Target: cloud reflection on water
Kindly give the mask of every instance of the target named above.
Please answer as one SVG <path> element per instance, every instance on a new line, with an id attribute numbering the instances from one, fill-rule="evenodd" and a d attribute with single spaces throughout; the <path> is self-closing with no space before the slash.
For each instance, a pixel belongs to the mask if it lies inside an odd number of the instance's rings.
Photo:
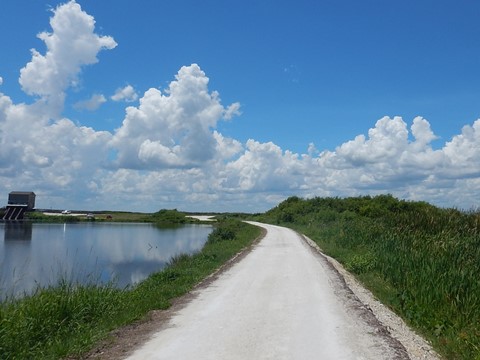
<path id="1" fill-rule="evenodd" d="M 159 228 L 152 224 L 85 223 L 75 224 L 26 224 L 24 229 L 20 223 L 14 226 L 3 224 L 5 234 L 3 243 L 0 244 L 0 299 L 8 294 L 20 295 L 24 292 L 30 293 L 37 285 L 46 286 L 57 283 L 60 278 L 76 282 L 106 282 L 114 280 L 120 288 L 137 283 L 153 272 L 161 270 L 173 256 L 183 253 L 195 253 L 202 248 L 212 228 L 204 225 L 189 225 L 171 229 Z"/>

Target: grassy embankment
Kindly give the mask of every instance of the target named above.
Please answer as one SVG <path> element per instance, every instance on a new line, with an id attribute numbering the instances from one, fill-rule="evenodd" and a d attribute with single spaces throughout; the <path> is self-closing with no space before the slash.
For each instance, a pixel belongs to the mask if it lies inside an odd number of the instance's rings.
<path id="1" fill-rule="evenodd" d="M 346 268 L 357 276 L 382 301 L 403 317 L 407 322 L 430 340 L 436 349 L 448 359 L 480 359 L 480 213 L 465 213 L 454 209 L 441 209 L 424 202 L 412 202 L 400 201 L 387 194 L 372 198 L 368 197 L 348 198 L 317 198 L 308 200 L 292 197 L 266 213 L 257 217 L 258 220 L 288 226 L 305 234 L 317 242 L 324 252 L 339 260 Z"/>
<path id="2" fill-rule="evenodd" d="M 236 220 L 225 220 L 218 223 L 201 252 L 191 256 L 183 255 L 172 259 L 166 269 L 151 276 L 131 289 L 118 289 L 112 284 L 105 286 L 96 284 L 78 285 L 63 281 L 55 287 L 38 289 L 33 295 L 17 300 L 11 299 L 0 304 L 0 359 L 58 359 L 68 356 L 76 356 L 85 352 L 100 340 L 106 338 L 111 330 L 143 318 L 151 309 L 168 309 L 173 299 L 186 293 L 203 279 L 213 272 L 239 251 L 253 242 L 260 234 L 260 229 Z M 178 218 L 179 212 L 161 211 L 151 216 L 158 220 L 175 217 L 182 222 L 186 220 Z"/>

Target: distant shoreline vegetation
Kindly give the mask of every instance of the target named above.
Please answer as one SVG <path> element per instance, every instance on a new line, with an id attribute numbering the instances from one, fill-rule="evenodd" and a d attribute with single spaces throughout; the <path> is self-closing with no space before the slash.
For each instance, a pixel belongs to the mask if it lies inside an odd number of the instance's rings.
<path id="1" fill-rule="evenodd" d="M 255 216 L 255 220 L 290 227 L 306 235 L 318 243 L 324 252 L 340 261 L 346 269 L 357 276 L 382 302 L 390 307 L 432 342 L 437 351 L 449 359 L 480 359 L 480 213 L 476 211 L 463 211 L 439 208 L 427 203 L 399 200 L 390 195 L 380 195 L 375 197 L 327 198 L 304 199 L 292 196 L 264 214 Z"/>
<path id="2" fill-rule="evenodd" d="M 62 223 L 91 222 L 95 221 L 102 222 L 145 222 L 177 225 L 182 224 L 201 223 L 201 221 L 187 216 L 189 214 L 173 209 L 162 209 L 154 213 L 123 212 L 121 211 L 94 211 L 90 212 L 84 211 L 76 211 L 63 214 L 59 211 L 54 212 L 42 211 L 35 211 L 26 213 L 24 221 L 28 221 L 36 223 Z"/>

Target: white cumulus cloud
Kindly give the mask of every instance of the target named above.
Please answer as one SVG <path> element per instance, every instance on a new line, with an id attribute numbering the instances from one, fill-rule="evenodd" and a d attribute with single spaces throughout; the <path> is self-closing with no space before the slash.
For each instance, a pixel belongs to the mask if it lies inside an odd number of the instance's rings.
<path id="1" fill-rule="evenodd" d="M 444 169 L 444 176 L 454 178 L 463 177 L 480 176 L 480 118 L 471 125 L 466 125 L 461 129 L 461 134 L 454 136 L 451 141 L 447 142 L 443 151 L 449 162 L 448 164 L 448 168 Z"/>
<path id="2" fill-rule="evenodd" d="M 246 142 L 246 148 L 243 154 L 237 159 L 227 163 L 224 171 L 222 172 L 224 176 L 223 186 L 230 191 L 276 191 L 281 189 L 288 192 L 290 190 L 296 188 L 298 189 L 303 181 L 302 174 L 302 170 L 304 166 L 302 159 L 296 154 L 289 151 L 284 151 L 277 145 L 272 142 L 262 143 L 251 139 Z"/>
<path id="3" fill-rule="evenodd" d="M 38 96 L 44 101 L 48 102 L 57 115 L 62 109 L 65 96 L 65 91 L 68 87 L 76 85 L 82 66 L 97 63 L 97 53 L 104 49 L 112 49 L 118 45 L 111 36 L 100 36 L 94 33 L 95 19 L 82 10 L 79 4 L 73 0 L 65 4 L 59 6 L 54 10 L 54 14 L 50 21 L 52 32 L 43 32 L 38 34 L 38 38 L 44 41 L 47 48 L 46 54 L 42 55 L 37 50 L 32 49 L 32 60 L 22 69 L 19 81 L 24 91 L 28 94 Z"/>
<path id="4" fill-rule="evenodd" d="M 392 119 L 385 117 L 377 121 L 374 128 L 370 129 L 368 133 L 369 137 L 367 140 L 364 135 L 358 135 L 354 140 L 346 142 L 337 148 L 336 153 L 352 164 L 358 165 L 370 163 L 375 163 L 381 160 L 391 159 L 395 157 L 404 150 L 407 144 L 408 136 L 408 131 L 406 127 L 406 123 L 399 117 Z"/>
<path id="5" fill-rule="evenodd" d="M 118 88 L 115 93 L 111 98 L 114 101 L 118 101 L 133 102 L 137 100 L 138 99 L 138 95 L 135 90 L 131 85 L 128 85 L 123 88 Z"/>
<path id="6" fill-rule="evenodd" d="M 107 100 L 104 95 L 100 94 L 93 94 L 91 98 L 83 101 L 80 101 L 74 104 L 74 108 L 78 110 L 83 110 L 94 111 L 98 109 L 101 105 L 107 101 Z"/>
<path id="7" fill-rule="evenodd" d="M 227 120 L 229 120 L 235 116 L 241 115 L 240 107 L 240 103 L 236 102 L 227 107 L 224 111 L 223 118 Z"/>
<path id="8" fill-rule="evenodd" d="M 138 107 L 128 107 L 122 126 L 115 133 L 111 143 L 118 151 L 117 165 L 121 167 L 143 169 L 159 169 L 163 167 L 190 167 L 199 166 L 214 158 L 217 146 L 217 140 L 213 130 L 226 113 L 232 115 L 238 108 L 237 104 L 224 108 L 221 104 L 218 93 L 214 91 L 209 92 L 208 85 L 209 79 L 196 63 L 181 68 L 175 78 L 164 92 L 158 89 L 152 88 L 146 91 L 141 99 Z"/>

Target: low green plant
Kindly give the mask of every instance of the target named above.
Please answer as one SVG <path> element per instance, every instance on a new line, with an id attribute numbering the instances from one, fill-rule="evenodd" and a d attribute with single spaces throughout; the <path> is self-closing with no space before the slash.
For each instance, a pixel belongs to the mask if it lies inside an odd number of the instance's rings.
<path id="1" fill-rule="evenodd" d="M 347 270 L 356 274 L 360 274 L 365 273 L 371 271 L 375 268 L 375 257 L 370 251 L 365 253 L 353 254 L 349 258 L 345 263 L 345 267 Z"/>
<path id="2" fill-rule="evenodd" d="M 219 242 L 229 240 L 235 240 L 236 236 L 240 229 L 239 227 L 241 223 L 236 220 L 227 220 L 220 223 L 216 226 L 214 230 L 209 236 L 207 242 L 212 243 Z"/>
<path id="3" fill-rule="evenodd" d="M 20 359 L 49 358 L 53 357 L 61 358 L 81 347 L 82 343 L 94 341 L 97 335 L 94 330 L 97 323 L 116 316 L 125 303 L 124 294 L 110 284 L 103 286 L 90 285 L 80 286 L 62 280 L 56 287 L 40 288 L 33 294 L 19 300 L 6 300 L 0 307 L 0 353 L 2 359 Z M 71 339 L 77 339 L 76 343 Z"/>

